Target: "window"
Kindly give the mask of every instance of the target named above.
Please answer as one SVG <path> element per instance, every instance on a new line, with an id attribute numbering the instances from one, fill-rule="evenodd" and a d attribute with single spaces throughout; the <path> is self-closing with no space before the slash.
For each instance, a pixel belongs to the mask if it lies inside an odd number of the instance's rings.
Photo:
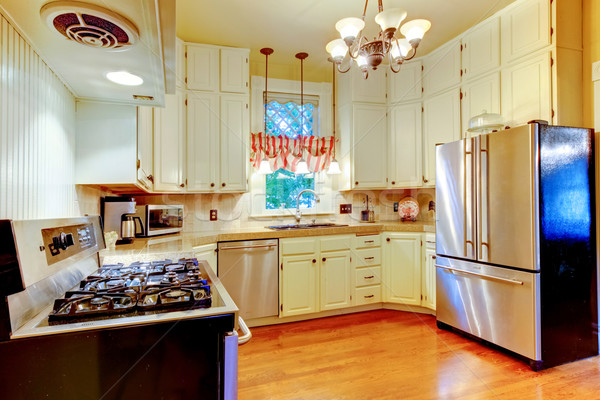
<path id="1" fill-rule="evenodd" d="M 265 124 L 267 133 L 277 136 L 284 135 L 293 139 L 301 135 L 306 136 L 313 136 L 315 115 L 318 111 L 318 106 L 309 103 L 302 106 L 291 100 L 283 104 L 276 100 L 272 100 L 267 103 L 265 113 Z M 296 195 L 305 189 L 315 189 L 315 183 L 314 174 L 296 175 L 282 168 L 266 176 L 266 188 L 265 209 L 270 210 L 292 208 L 296 208 Z M 300 197 L 301 206 L 308 208 L 314 208 L 316 203 L 315 197 L 310 195 Z"/>

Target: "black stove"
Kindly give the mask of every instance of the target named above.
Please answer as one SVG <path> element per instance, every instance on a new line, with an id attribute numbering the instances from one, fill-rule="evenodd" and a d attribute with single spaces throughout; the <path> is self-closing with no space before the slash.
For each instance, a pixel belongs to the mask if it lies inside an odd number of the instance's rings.
<path id="1" fill-rule="evenodd" d="M 193 309 L 210 307 L 212 303 L 210 287 L 207 280 L 200 271 L 197 259 L 191 258 L 174 261 L 167 259 L 159 261 L 135 262 L 128 265 L 120 264 L 104 265 L 80 282 L 78 286 L 66 292 L 64 298 L 55 300 L 53 309 L 49 316 L 49 321 L 61 321 L 88 320 L 100 317 L 143 314 L 147 311 Z"/>

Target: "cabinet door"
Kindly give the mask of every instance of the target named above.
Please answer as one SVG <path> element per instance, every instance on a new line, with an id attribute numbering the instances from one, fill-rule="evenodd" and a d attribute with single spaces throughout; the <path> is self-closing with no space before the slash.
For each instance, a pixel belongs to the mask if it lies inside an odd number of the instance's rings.
<path id="1" fill-rule="evenodd" d="M 318 265 L 317 257 L 314 253 L 313 255 L 287 256 L 282 258 L 282 269 L 280 270 L 281 294 L 280 316 L 284 317 L 289 316 L 305 314 L 317 312 L 317 298 L 318 294 L 317 289 L 319 283 L 317 271 Z"/>
<path id="2" fill-rule="evenodd" d="M 426 185 L 435 185 L 435 149 L 436 145 L 445 143 L 460 139 L 460 94 L 459 89 L 453 89 L 424 101 L 423 124 L 424 175 L 423 180 Z"/>
<path id="3" fill-rule="evenodd" d="M 189 191 L 209 191 L 217 189 L 219 157 L 219 97 L 215 94 L 196 92 L 188 92 L 187 101 L 187 175 Z"/>
<path id="4" fill-rule="evenodd" d="M 186 131 L 185 126 L 185 96 L 183 92 L 178 91 L 176 95 L 165 95 L 165 108 L 154 108 L 154 190 L 160 192 L 179 192 L 184 190 L 185 186 L 184 168 Z"/>
<path id="5" fill-rule="evenodd" d="M 146 190 L 152 191 L 153 187 L 153 111 L 152 107 L 137 107 L 137 178 L 138 180 Z"/>
<path id="6" fill-rule="evenodd" d="M 430 95 L 459 84 L 461 80 L 461 56 L 460 41 L 454 40 L 437 49 L 432 53 L 424 57 L 423 62 L 423 85 L 425 95 Z"/>
<path id="7" fill-rule="evenodd" d="M 248 93 L 249 87 L 249 54 L 248 50 L 242 49 L 220 49 L 220 90 L 223 92 L 244 93 Z"/>
<path id="8" fill-rule="evenodd" d="M 242 95 L 221 95 L 220 114 L 221 121 L 220 126 L 220 176 L 219 189 L 223 191 L 245 191 L 247 188 L 247 165 L 249 161 L 248 153 L 249 145 L 249 106 L 248 96 Z"/>
<path id="9" fill-rule="evenodd" d="M 550 1 L 546 0 L 531 0 L 520 2 L 501 15 L 501 50 L 502 62 L 506 63 L 527 55 L 534 51 L 551 44 L 550 25 Z"/>
<path id="10" fill-rule="evenodd" d="M 425 261 L 423 265 L 422 282 L 422 306 L 434 310 L 436 309 L 436 266 L 435 268 L 436 253 L 434 249 L 426 249 L 425 254 Z"/>
<path id="11" fill-rule="evenodd" d="M 320 310 L 323 311 L 347 307 L 351 306 L 351 276 L 350 251 L 330 252 L 325 252 L 321 253 L 320 273 Z"/>
<path id="12" fill-rule="evenodd" d="M 204 260 L 207 262 L 214 273 L 217 274 L 217 255 L 216 251 L 217 247 L 216 244 L 209 244 L 207 245 L 197 246 L 193 247 L 194 257 L 200 260 Z"/>
<path id="13" fill-rule="evenodd" d="M 549 52 L 526 60 L 518 64 L 503 69 L 501 73 L 501 99 L 502 115 L 506 125 L 513 126 L 524 124 L 531 120 L 538 119 L 552 121 L 551 74 L 551 53 Z"/>
<path id="14" fill-rule="evenodd" d="M 423 88 L 422 79 L 422 65 L 421 61 L 410 61 L 400 67 L 400 71 L 397 73 L 389 72 L 390 101 L 393 103 L 410 101 L 421 98 Z"/>
<path id="15" fill-rule="evenodd" d="M 218 91 L 219 77 L 219 49 L 215 47 L 196 45 L 186 45 L 186 70 L 187 74 L 186 81 L 188 89 L 208 91 L 214 92 Z"/>
<path id="16" fill-rule="evenodd" d="M 464 36 L 463 41 L 462 63 L 463 67 L 463 81 L 471 78 L 499 67 L 500 63 L 500 44 L 499 37 L 500 33 L 499 24 L 499 18 L 496 17 L 478 25 Z"/>
<path id="17" fill-rule="evenodd" d="M 384 301 L 409 305 L 421 305 L 421 234 L 399 233 L 385 234 L 386 239 L 383 245 L 383 255 L 384 281 L 382 285 L 384 289 Z"/>
<path id="18" fill-rule="evenodd" d="M 370 70 L 369 72 L 368 79 L 364 79 L 361 71 L 353 65 L 350 73 L 352 74 L 352 100 L 356 102 L 363 102 L 385 104 L 387 100 L 386 96 L 387 90 L 387 82 L 385 68 L 381 67 L 377 70 Z"/>
<path id="19" fill-rule="evenodd" d="M 500 73 L 497 72 L 492 74 L 468 83 L 462 86 L 461 112 L 462 116 L 462 131 L 465 133 L 469 126 L 469 122 L 471 118 L 484 112 L 501 114 L 500 105 Z"/>
<path id="20" fill-rule="evenodd" d="M 420 186 L 422 181 L 422 155 L 421 138 L 422 134 L 421 125 L 421 102 L 417 103 L 397 106 L 390 108 L 390 153 L 389 157 L 390 175 L 390 187 Z"/>
<path id="21" fill-rule="evenodd" d="M 386 124 L 386 106 L 360 104 L 353 106 L 353 138 L 352 142 L 353 176 L 353 188 L 386 188 L 387 159 L 386 155 L 388 146 Z"/>

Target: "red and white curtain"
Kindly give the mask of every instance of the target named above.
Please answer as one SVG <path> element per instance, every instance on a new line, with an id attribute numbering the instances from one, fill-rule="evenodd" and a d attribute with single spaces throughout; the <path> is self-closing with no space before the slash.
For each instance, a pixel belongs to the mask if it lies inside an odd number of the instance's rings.
<path id="1" fill-rule="evenodd" d="M 295 139 L 292 139 L 284 135 L 278 136 L 269 135 L 261 132 L 255 134 L 251 134 L 251 147 L 250 160 L 253 166 L 258 169 L 262 160 L 266 158 L 268 160 L 272 170 L 275 171 L 280 168 L 293 172 L 296 172 L 296 166 L 303 156 L 310 172 L 319 172 L 327 169 L 332 159 L 332 154 L 335 143 L 335 137 L 301 136 Z"/>

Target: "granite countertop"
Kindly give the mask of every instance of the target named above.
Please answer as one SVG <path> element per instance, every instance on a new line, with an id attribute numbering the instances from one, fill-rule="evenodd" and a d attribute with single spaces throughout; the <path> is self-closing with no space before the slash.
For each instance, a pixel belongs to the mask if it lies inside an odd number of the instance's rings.
<path id="1" fill-rule="evenodd" d="M 173 234 L 148 238 L 136 238 L 132 244 L 120 245 L 115 248 L 102 250 L 99 254 L 103 257 L 117 255 L 129 255 L 134 256 L 149 252 L 156 253 L 177 252 L 181 253 L 192 252 L 194 247 L 209 244 L 214 244 L 220 241 L 251 240 L 261 239 L 315 236 L 349 234 L 378 234 L 382 232 L 416 232 L 435 233 L 435 222 L 376 222 L 374 223 L 359 223 L 346 226 L 303 229 L 281 230 L 275 230 L 262 227 L 238 228 L 232 228 L 220 230 L 211 230 Z"/>

